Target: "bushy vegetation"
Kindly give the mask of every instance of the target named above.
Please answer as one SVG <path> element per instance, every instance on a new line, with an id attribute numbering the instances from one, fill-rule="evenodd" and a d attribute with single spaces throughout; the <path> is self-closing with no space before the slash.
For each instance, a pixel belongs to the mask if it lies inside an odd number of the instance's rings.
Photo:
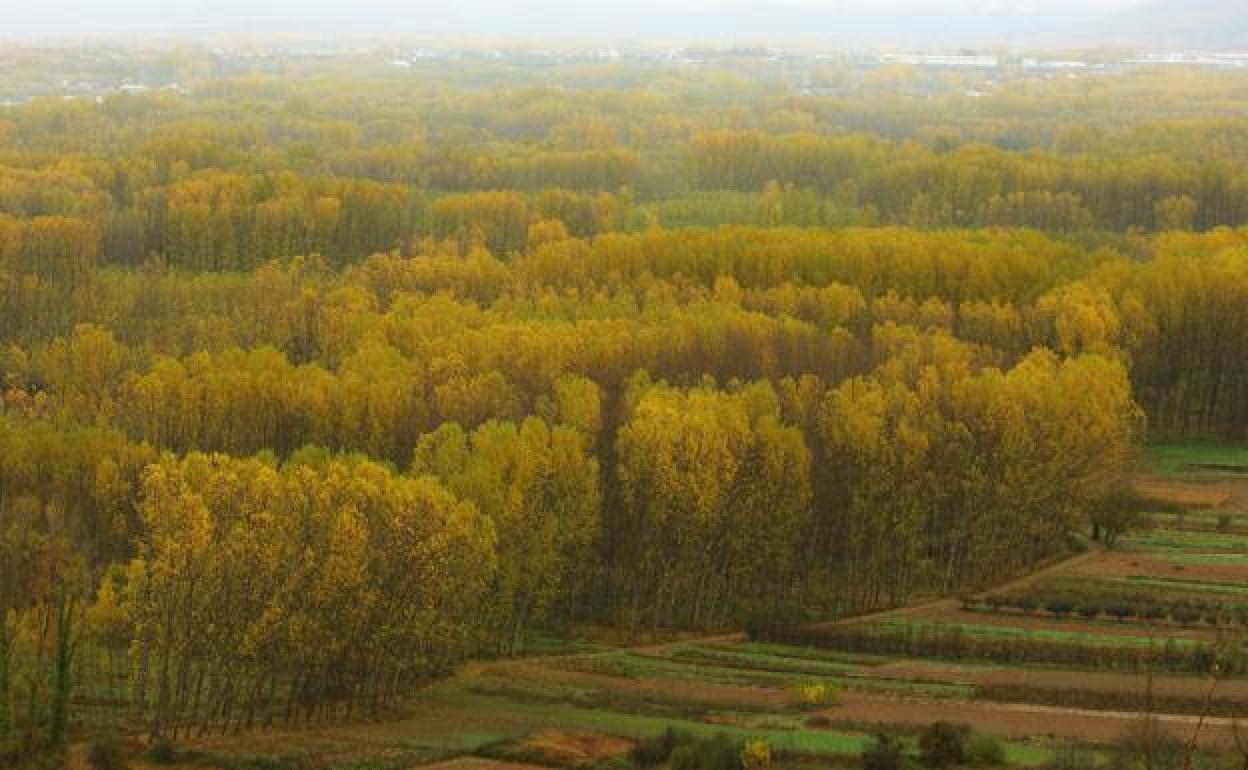
<path id="1" fill-rule="evenodd" d="M 920 734 L 918 739 L 919 761 L 924 767 L 939 770 L 962 764 L 967 759 L 965 743 L 968 730 L 941 720 L 933 723 Z"/>
<path id="2" fill-rule="evenodd" d="M 1094 585 L 1082 594 L 1032 594 L 1010 595 L 992 594 L 982 598 L 975 597 L 963 598 L 963 610 L 999 612 L 1003 609 L 1011 609 L 1029 615 L 1041 609 L 1057 620 L 1067 619 L 1073 612 L 1085 620 L 1110 619 L 1119 623 L 1133 622 L 1154 624 L 1160 622 L 1168 622 L 1185 628 L 1198 624 L 1213 628 L 1248 625 L 1248 604 L 1229 603 L 1213 599 L 1190 598 L 1166 599 L 1156 595 L 1127 589 L 1117 592 L 1104 592 Z"/>
<path id="3" fill-rule="evenodd" d="M 872 740 L 864 748 L 861 754 L 861 758 L 863 770 L 902 770 L 906 765 L 905 750 L 905 744 L 899 737 L 883 731 L 878 731 L 873 736 Z"/>
<path id="4" fill-rule="evenodd" d="M 123 748 L 117 735 L 112 733 L 98 736 L 86 746 L 86 762 L 91 770 L 126 770 L 128 765 Z"/>
<path id="5" fill-rule="evenodd" d="M 757 770 L 770 764 L 771 758 L 770 746 L 762 740 L 737 741 L 724 734 L 699 738 L 687 733 L 669 727 L 665 732 L 658 736 L 640 741 L 631 753 L 632 758 L 640 767 L 654 767 L 665 765 L 672 770 Z"/>

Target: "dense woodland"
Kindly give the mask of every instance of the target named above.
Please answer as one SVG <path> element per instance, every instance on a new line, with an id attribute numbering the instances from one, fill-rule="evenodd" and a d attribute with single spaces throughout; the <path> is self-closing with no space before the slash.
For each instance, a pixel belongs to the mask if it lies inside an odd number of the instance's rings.
<path id="1" fill-rule="evenodd" d="M 207 77 L 183 92 L 32 102 L 0 111 L 0 735 L 59 742 L 78 721 L 144 726 L 154 736 L 374 712 L 472 655 L 519 654 L 533 634 L 598 623 L 631 634 L 829 616 L 899 603 L 914 591 L 985 588 L 1057 553 L 1120 480 L 1145 437 L 1248 439 L 1248 228 L 1248 82 L 1242 76 L 1138 73 L 1085 84 L 1019 82 L 957 124 L 962 98 L 908 96 L 923 73 L 883 70 L 841 97 L 799 97 L 732 72 L 588 68 L 494 78 L 468 67 L 442 80 L 425 71 Z"/>

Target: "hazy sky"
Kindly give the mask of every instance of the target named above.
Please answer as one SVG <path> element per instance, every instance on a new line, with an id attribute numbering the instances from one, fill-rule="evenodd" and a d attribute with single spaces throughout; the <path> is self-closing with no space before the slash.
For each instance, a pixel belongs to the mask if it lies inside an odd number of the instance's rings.
<path id="1" fill-rule="evenodd" d="M 1141 0 L 0 0 L 4 29 L 13 34 L 77 33 L 257 22 L 321 23 L 343 21 L 382 25 L 392 29 L 465 34 L 539 34 L 612 37 L 655 34 L 749 37 L 792 34 L 819 38 L 824 28 L 845 33 L 879 24 L 885 31 L 895 25 L 909 33 L 953 34 L 962 31 L 1013 31 L 1046 24 L 1081 21 L 1131 5 Z"/>

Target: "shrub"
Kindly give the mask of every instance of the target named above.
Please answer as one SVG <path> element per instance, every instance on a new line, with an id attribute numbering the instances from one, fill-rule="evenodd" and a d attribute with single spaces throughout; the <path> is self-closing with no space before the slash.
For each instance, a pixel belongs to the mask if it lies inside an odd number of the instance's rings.
<path id="1" fill-rule="evenodd" d="M 1076 603 L 1071 597 L 1065 596 L 1055 596 L 1047 599 L 1044 603 L 1044 608 L 1055 616 L 1059 620 L 1064 619 L 1075 608 Z"/>
<path id="2" fill-rule="evenodd" d="M 1157 770 L 1179 770 L 1185 765 L 1186 746 L 1182 739 L 1168 732 L 1158 724 L 1154 718 L 1146 718 L 1130 724 L 1124 731 L 1114 748 L 1113 766 L 1124 767 L 1145 765 Z M 1150 726 L 1149 719 L 1154 720 Z"/>
<path id="3" fill-rule="evenodd" d="M 1097 759 L 1095 753 L 1083 747 L 1067 744 L 1057 746 L 1053 759 L 1049 765 L 1049 770 L 1094 770 L 1097 764 Z"/>
<path id="4" fill-rule="evenodd" d="M 744 770 L 742 764 L 742 746 L 727 736 L 722 734 L 695 744 L 699 751 L 700 761 L 699 770 Z"/>
<path id="5" fill-rule="evenodd" d="M 1007 600 L 1001 596 L 993 594 L 986 597 L 984 602 L 994 613 L 999 611 L 1001 607 L 1007 603 Z"/>
<path id="6" fill-rule="evenodd" d="M 1149 621 L 1157 621 L 1166 617 L 1167 613 L 1166 608 L 1158 604 L 1147 604 L 1137 610 L 1136 615 L 1142 619 Z"/>
<path id="7" fill-rule="evenodd" d="M 744 613 L 742 624 L 747 636 L 752 639 L 760 639 L 781 629 L 799 626 L 811 619 L 807 610 L 799 604 L 788 602 L 771 602 L 764 605 L 750 606 Z"/>
<path id="8" fill-rule="evenodd" d="M 115 734 L 109 733 L 97 738 L 88 745 L 86 756 L 87 765 L 94 770 L 124 770 L 128 767 L 119 738 Z"/>
<path id="9" fill-rule="evenodd" d="M 1172 608 L 1170 614 L 1172 619 L 1176 622 L 1185 627 L 1189 626 L 1200 618 L 1200 612 L 1190 605 L 1182 604 L 1178 604 Z"/>
<path id="10" fill-rule="evenodd" d="M 1092 620 L 1096 618 L 1102 613 L 1103 609 L 1101 604 L 1093 600 L 1089 600 L 1082 603 L 1076 608 L 1079 615 L 1088 620 Z"/>
<path id="11" fill-rule="evenodd" d="M 901 770 L 904 762 L 904 746 L 900 739 L 888 733 L 881 731 L 875 734 L 873 741 L 864 747 L 861 755 L 863 770 Z"/>
<path id="12" fill-rule="evenodd" d="M 965 760 L 973 765 L 981 767 L 995 767 L 1004 765 L 1006 760 L 1005 750 L 1003 744 L 993 736 L 979 733 L 975 733 L 965 741 Z"/>
<path id="13" fill-rule="evenodd" d="M 745 770 L 743 763 L 744 746 L 723 734 L 708 739 L 696 740 L 677 746 L 671 753 L 669 764 L 670 770 Z"/>
<path id="14" fill-rule="evenodd" d="M 799 706 L 804 709 L 820 708 L 835 705 L 837 693 L 836 688 L 825 683 L 817 682 L 805 682 L 796 684 L 793 688 L 794 696 Z"/>
<path id="15" fill-rule="evenodd" d="M 663 733 L 657 736 L 641 740 L 632 750 L 631 756 L 635 763 L 642 767 L 653 767 L 662 764 L 668 760 L 676 749 L 692 743 L 693 739 L 692 735 L 669 726 Z"/>
<path id="16" fill-rule="evenodd" d="M 753 738 L 746 741 L 740 752 L 740 761 L 744 770 L 759 770 L 770 766 L 772 758 L 770 745 L 767 740 L 759 738 Z"/>
<path id="17" fill-rule="evenodd" d="M 964 731 L 948 722 L 938 721 L 926 728 L 919 737 L 919 748 L 920 762 L 927 768 L 947 768 L 960 764 L 965 760 Z"/>
<path id="18" fill-rule="evenodd" d="M 1227 512 L 1221 512 L 1217 518 L 1217 531 L 1224 534 L 1231 531 L 1233 523 L 1233 516 Z"/>
<path id="19" fill-rule="evenodd" d="M 826 729 L 831 727 L 833 723 L 832 719 L 825 715 L 817 715 L 807 718 L 804 722 L 805 727 L 815 729 Z"/>
<path id="20" fill-rule="evenodd" d="M 1038 606 L 1037 600 L 1029 596 L 1022 596 L 1014 601 L 1014 606 L 1026 613 L 1030 614 L 1036 610 Z"/>
<path id="21" fill-rule="evenodd" d="M 1106 614 L 1116 618 L 1120 623 L 1129 617 L 1134 617 L 1136 613 L 1135 609 L 1130 603 L 1119 601 L 1109 604 L 1105 609 Z"/>
<path id="22" fill-rule="evenodd" d="M 152 745 L 147 754 L 148 759 L 156 764 L 175 764 L 178 760 L 178 753 L 173 743 L 168 738 L 162 738 Z"/>
<path id="23" fill-rule="evenodd" d="M 678 747 L 671 755 L 667 766 L 672 770 L 700 770 L 700 759 L 696 747 L 692 745 Z"/>

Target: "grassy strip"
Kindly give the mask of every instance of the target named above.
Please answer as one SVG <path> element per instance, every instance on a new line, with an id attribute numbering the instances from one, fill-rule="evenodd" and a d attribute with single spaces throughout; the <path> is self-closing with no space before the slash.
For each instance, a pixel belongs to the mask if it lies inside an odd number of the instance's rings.
<path id="1" fill-rule="evenodd" d="M 735 739 L 763 738 L 777 751 L 810 755 L 851 756 L 859 754 L 871 737 L 862 733 L 827 730 L 779 729 L 763 725 L 744 727 L 729 725 L 710 725 L 695 721 L 586 709 L 564 704 L 528 704 L 495 697 L 460 692 L 444 695 L 448 703 L 484 714 L 488 713 L 532 720 L 534 726 L 587 730 L 633 738 L 641 738 L 659 735 L 669 727 L 684 730 L 700 738 L 723 734 Z M 1006 743 L 1007 762 L 1015 765 L 1038 766 L 1050 761 L 1053 755 L 1051 750 L 1020 743 Z"/>
<path id="2" fill-rule="evenodd" d="M 950 632 L 981 638 L 1018 638 L 1078 645 L 1116 647 L 1136 647 L 1146 650 L 1151 644 L 1147 637 L 1123 635 L 1101 634 L 1083 631 L 1066 631 L 966 623 L 947 623 L 897 619 L 878 620 L 874 625 L 895 630 L 913 629 L 917 631 Z M 1181 647 L 1196 645 L 1195 641 L 1183 639 L 1167 639 L 1166 641 Z"/>
<path id="3" fill-rule="evenodd" d="M 1140 576 L 1130 576 L 1119 578 L 1110 578 L 1114 581 L 1160 589 L 1175 589 L 1182 592 L 1244 595 L 1248 595 L 1248 584 L 1217 581 L 1196 580 L 1164 577 Z"/>
<path id="4" fill-rule="evenodd" d="M 821 683 L 839 689 L 850 689 L 871 692 L 888 692 L 925 695 L 931 697 L 971 697 L 974 688 L 963 685 L 849 675 L 798 676 L 792 673 L 752 669 L 748 670 L 711 663 L 704 664 L 630 653 L 617 656 L 569 663 L 570 668 L 630 678 L 650 677 L 746 686 L 766 687 L 786 690 L 803 683 Z"/>
<path id="5" fill-rule="evenodd" d="M 1168 562 L 1185 565 L 1220 565 L 1243 566 L 1248 567 L 1248 554 L 1232 553 L 1177 553 L 1164 556 Z"/>
<path id="6" fill-rule="evenodd" d="M 1178 530 L 1155 530 L 1157 531 L 1134 533 L 1122 538 L 1120 545 L 1121 549 L 1145 552 L 1187 551 L 1232 552 L 1248 552 L 1248 535 L 1227 534 L 1212 532 L 1197 532 Z"/>
<path id="7" fill-rule="evenodd" d="M 1206 468 L 1225 468 L 1229 473 L 1241 468 L 1241 472 L 1248 473 L 1248 447 L 1233 445 L 1199 442 L 1155 444 L 1144 447 L 1140 455 L 1140 461 L 1144 468 L 1154 473 L 1169 475 L 1174 475 Z"/>
<path id="8" fill-rule="evenodd" d="M 1081 601 L 1089 599 L 1104 603 L 1121 601 L 1133 604 L 1167 604 L 1180 600 L 1210 600 L 1225 597 L 1225 593 L 1209 588 L 1220 584 L 1211 580 L 1207 585 L 1195 580 L 1179 578 L 1163 583 L 1150 584 L 1145 581 L 1165 581 L 1165 577 L 1142 576 L 1135 580 L 1123 577 L 1061 576 L 1045 579 L 1035 584 L 1028 593 L 1035 597 L 1058 595 L 1074 596 Z M 1219 585 L 1235 585 L 1227 582 Z"/>
<path id="9" fill-rule="evenodd" d="M 753 655 L 764 655 L 780 658 L 828 662 L 854 666 L 872 666 L 895 662 L 893 657 L 828 650 L 810 647 L 785 645 L 754 641 L 729 644 L 717 644 L 703 645 L 707 648 L 737 651 Z"/>
<path id="10" fill-rule="evenodd" d="M 861 668 L 857 665 L 833 661 L 817 661 L 723 648 L 682 645 L 672 649 L 669 654 L 672 659 L 697 664 L 710 664 L 727 666 L 739 669 L 816 676 L 837 676 L 855 673 Z"/>

